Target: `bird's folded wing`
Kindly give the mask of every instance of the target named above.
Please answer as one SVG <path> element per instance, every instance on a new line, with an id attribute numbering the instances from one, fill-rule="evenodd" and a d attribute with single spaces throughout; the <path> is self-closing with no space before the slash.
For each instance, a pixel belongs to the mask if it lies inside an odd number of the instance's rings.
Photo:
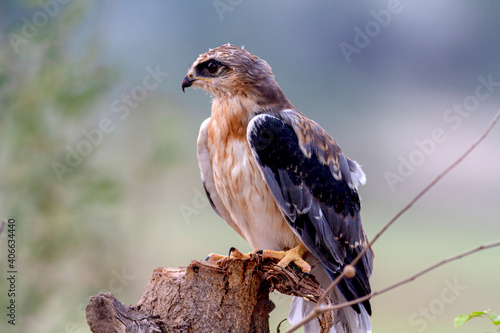
<path id="1" fill-rule="evenodd" d="M 329 135 L 315 123 L 306 118 L 297 111 L 296 117 L 280 118 L 267 114 L 256 115 L 247 128 L 247 139 L 268 187 L 287 221 L 296 234 L 321 264 L 332 280 L 342 272 L 344 266 L 353 260 L 366 244 L 366 237 L 361 224 L 359 199 L 356 189 L 356 184 L 364 175 L 356 163 L 347 159 Z M 369 279 L 372 269 L 372 255 L 368 252 L 356 266 L 357 274 L 352 280 L 346 278 L 337 286 L 347 300 L 352 300 L 370 293 Z M 369 314 L 371 312 L 369 300 L 362 303 Z M 352 306 L 359 313 L 359 305 Z"/>
<path id="2" fill-rule="evenodd" d="M 227 222 L 238 234 L 242 235 L 241 230 L 233 220 L 230 214 L 224 205 L 216 189 L 213 176 L 213 169 L 207 144 L 208 128 L 211 118 L 209 117 L 204 121 L 200 127 L 200 130 L 197 142 L 197 155 L 202 181 L 206 194 L 211 205 L 215 212 Z"/>

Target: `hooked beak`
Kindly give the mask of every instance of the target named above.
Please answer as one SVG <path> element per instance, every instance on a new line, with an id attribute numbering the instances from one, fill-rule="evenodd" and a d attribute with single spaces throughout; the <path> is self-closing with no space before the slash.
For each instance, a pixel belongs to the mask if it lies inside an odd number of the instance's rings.
<path id="1" fill-rule="evenodd" d="M 182 83 L 182 88 L 183 92 L 185 92 L 185 88 L 190 87 L 196 79 L 195 78 L 191 78 L 187 75 L 186 75 L 183 80 Z"/>

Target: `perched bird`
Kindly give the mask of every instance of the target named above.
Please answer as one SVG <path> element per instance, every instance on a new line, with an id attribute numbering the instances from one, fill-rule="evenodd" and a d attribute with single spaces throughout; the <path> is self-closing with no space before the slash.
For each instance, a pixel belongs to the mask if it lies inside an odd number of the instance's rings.
<path id="1" fill-rule="evenodd" d="M 366 178 L 359 164 L 345 156 L 331 136 L 319 125 L 305 116 L 290 103 L 276 82 L 270 66 L 263 60 L 241 48 L 227 44 L 200 55 L 191 66 L 182 82 L 182 89 L 193 86 L 201 88 L 213 95 L 211 117 L 202 122 L 197 143 L 198 160 L 203 184 L 212 207 L 223 219 L 255 249 L 263 249 L 266 255 L 280 259 L 279 265 L 286 266 L 293 260 L 304 272 L 312 272 L 325 289 L 367 245 L 367 238 L 361 223 L 357 185 L 365 183 Z M 330 296 L 335 302 L 349 301 L 371 293 L 369 281 L 372 271 L 372 253 L 369 249 L 355 267 L 355 277 L 344 278 Z M 335 322 L 331 332 L 371 332 L 370 318 L 371 310 L 369 300 L 338 311 L 334 314 Z M 297 322 L 313 308 L 315 304 L 295 296 L 290 310 L 289 322 Z M 319 332 L 319 324 L 312 320 L 305 328 L 306 332 Z"/>

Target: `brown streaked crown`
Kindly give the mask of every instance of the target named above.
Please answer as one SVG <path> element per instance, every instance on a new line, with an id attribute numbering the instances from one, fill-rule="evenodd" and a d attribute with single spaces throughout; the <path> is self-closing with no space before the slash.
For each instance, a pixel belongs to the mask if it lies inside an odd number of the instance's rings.
<path id="1" fill-rule="evenodd" d="M 229 44 L 225 44 L 200 55 L 191 66 L 182 84 L 183 89 L 190 86 L 199 87 L 209 92 L 219 98 L 229 98 L 235 95 L 239 95 L 255 97 L 262 104 L 276 104 L 279 102 L 289 104 L 274 78 L 271 68 L 265 61 L 245 50 L 236 46 Z"/>

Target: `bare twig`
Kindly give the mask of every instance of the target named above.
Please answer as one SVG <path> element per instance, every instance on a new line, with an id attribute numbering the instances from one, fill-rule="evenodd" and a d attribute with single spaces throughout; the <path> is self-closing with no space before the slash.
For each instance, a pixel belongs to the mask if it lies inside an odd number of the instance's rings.
<path id="1" fill-rule="evenodd" d="M 445 264 L 465 257 L 480 251 L 500 246 L 500 242 L 496 242 L 488 245 L 483 245 L 476 248 L 452 257 L 441 261 L 417 273 L 406 279 L 400 281 L 385 288 L 367 295 L 351 301 L 329 306 L 324 306 L 320 308 L 320 314 L 326 311 L 330 311 L 349 306 L 359 303 L 396 288 L 400 286 L 410 282 L 423 275 Z"/>
<path id="2" fill-rule="evenodd" d="M 379 231 L 368 245 L 368 246 L 363 249 L 350 264 L 354 266 L 372 246 L 389 227 L 402 215 L 407 211 L 424 195 L 437 183 L 453 169 L 463 161 L 485 138 L 490 132 L 500 117 L 500 109 L 492 119 L 488 126 L 482 134 L 461 156 L 442 172 L 420 192 L 405 206 Z M 345 276 L 345 271 L 343 271 L 329 286 L 318 300 L 317 304 L 309 314 L 296 324 L 289 328 L 285 333 L 290 333 L 295 331 L 302 326 L 322 313 L 325 309 L 332 310 L 332 308 L 338 309 L 337 305 L 331 306 L 321 306 L 321 304 L 329 293 Z M 375 293 L 371 294 L 346 303 L 342 303 L 342 307 L 348 305 L 355 304 L 373 297 Z M 384 292 L 392 289 L 404 283 L 399 283 L 393 286 L 388 287 L 381 292 Z M 421 275 L 417 275 L 412 279 L 410 278 L 406 283 Z M 434 267 L 432 265 L 431 270 L 441 265 Z M 423 271 L 423 275 L 429 271 Z M 493 244 L 494 245 L 489 247 L 498 246 Z"/>
<path id="3" fill-rule="evenodd" d="M 351 301 L 345 302 L 338 304 L 326 306 L 317 306 L 305 317 L 298 323 L 284 333 L 289 333 L 293 332 L 311 320 L 328 311 L 331 311 L 357 304 L 374 297 L 387 292 L 400 286 L 410 282 L 427 273 L 445 264 L 465 257 L 480 251 L 500 246 L 500 242 L 496 242 L 488 245 L 483 245 L 471 250 L 441 261 L 417 273 L 406 279 L 402 280 L 387 287 Z"/>

